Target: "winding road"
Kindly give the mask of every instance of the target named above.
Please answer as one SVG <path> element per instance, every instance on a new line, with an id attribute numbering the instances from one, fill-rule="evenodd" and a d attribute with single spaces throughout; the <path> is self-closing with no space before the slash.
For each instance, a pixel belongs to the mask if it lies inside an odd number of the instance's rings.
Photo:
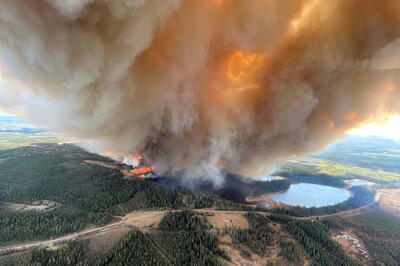
<path id="1" fill-rule="evenodd" d="M 141 230 L 145 230 L 156 227 L 163 217 L 168 211 L 135 211 L 119 218 L 118 222 L 111 223 L 100 227 L 90 228 L 77 232 L 53 239 L 26 243 L 6 246 L 0 247 L 0 256 L 6 254 L 37 248 L 50 248 L 56 246 L 65 242 L 105 232 L 121 226 L 134 226 Z M 238 215 L 244 215 L 248 211 L 219 211 L 211 209 L 198 209 L 194 211 L 205 213 L 211 213 L 214 215 L 221 215 L 227 219 L 224 219 L 225 223 L 233 225 L 234 222 L 238 220 Z M 366 205 L 359 208 L 326 215 L 303 217 L 298 217 L 294 219 L 314 219 L 323 218 L 331 216 L 338 216 L 358 214 L 364 209 L 378 203 L 380 196 L 378 192 L 374 202 Z M 269 212 L 259 212 L 265 214 Z M 173 211 L 180 211 L 178 210 L 170 210 Z M 229 219 L 230 215 L 232 219 Z"/>

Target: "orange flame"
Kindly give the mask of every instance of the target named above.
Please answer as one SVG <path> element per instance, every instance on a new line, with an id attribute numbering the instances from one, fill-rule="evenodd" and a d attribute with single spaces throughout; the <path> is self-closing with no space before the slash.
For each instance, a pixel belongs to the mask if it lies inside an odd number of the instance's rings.
<path id="1" fill-rule="evenodd" d="M 134 174 L 145 174 L 153 172 L 155 168 L 152 166 L 144 168 L 137 168 L 130 171 Z"/>
<path id="2" fill-rule="evenodd" d="M 240 51 L 235 51 L 226 61 L 224 65 L 225 73 L 227 80 L 229 84 L 229 89 L 237 89 L 241 90 L 248 89 L 253 89 L 258 87 L 256 83 L 257 75 L 264 65 L 266 59 L 264 55 L 259 53 L 248 53 Z"/>

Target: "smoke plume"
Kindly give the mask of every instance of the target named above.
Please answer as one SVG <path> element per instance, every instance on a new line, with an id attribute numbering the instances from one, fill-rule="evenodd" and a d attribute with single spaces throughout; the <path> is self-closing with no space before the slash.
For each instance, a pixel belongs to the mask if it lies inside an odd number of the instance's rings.
<path id="1" fill-rule="evenodd" d="M 286 158 L 315 151 L 352 128 L 372 120 L 400 112 L 399 70 L 400 62 L 400 1 L 394 0 L 117 0 L 0 0 L 0 106 L 16 112 L 25 111 L 35 123 L 45 125 L 53 130 L 88 140 L 85 145 L 90 151 L 101 152 L 110 150 L 125 153 L 140 153 L 155 166 L 159 173 L 181 174 L 185 176 L 212 178 L 218 184 L 221 171 L 259 174 Z"/>

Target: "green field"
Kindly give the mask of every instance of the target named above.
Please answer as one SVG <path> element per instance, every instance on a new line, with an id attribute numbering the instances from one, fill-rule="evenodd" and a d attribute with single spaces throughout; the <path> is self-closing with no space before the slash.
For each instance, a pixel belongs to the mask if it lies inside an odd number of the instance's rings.
<path id="1" fill-rule="evenodd" d="M 5 150 L 10 149 L 27 146 L 37 143 L 54 143 L 63 142 L 67 140 L 67 138 L 53 134 L 49 133 L 42 133 L 33 135 L 19 134 L 10 134 L 0 133 L 0 150 Z"/>
<path id="2" fill-rule="evenodd" d="M 362 137 L 348 136 L 348 137 L 332 145 L 320 153 L 311 156 L 289 161 L 273 174 L 278 175 L 303 175 L 311 177 L 323 176 L 345 180 L 354 179 L 363 179 L 378 183 L 385 183 L 400 180 L 400 142 L 391 140 L 373 137 Z"/>

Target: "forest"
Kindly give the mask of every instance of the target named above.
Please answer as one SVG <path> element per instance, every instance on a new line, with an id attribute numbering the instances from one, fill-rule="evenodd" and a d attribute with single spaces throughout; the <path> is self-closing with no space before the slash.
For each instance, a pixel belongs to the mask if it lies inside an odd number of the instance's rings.
<path id="1" fill-rule="evenodd" d="M 209 193 L 181 188 L 175 188 L 147 181 L 124 180 L 118 170 L 105 168 L 100 166 L 85 163 L 85 160 L 95 160 L 110 161 L 107 158 L 86 152 L 79 148 L 71 145 L 41 144 L 40 145 L 0 151 L 0 157 L 3 161 L 0 165 L 0 202 L 22 203 L 29 204 L 35 201 L 50 200 L 61 204 L 61 209 L 44 213 L 40 212 L 9 212 L 1 211 L 0 216 L 0 242 L 4 243 L 13 240 L 21 240 L 25 241 L 43 239 L 77 231 L 91 224 L 102 225 L 112 221 L 115 216 L 122 216 L 131 211 L 141 209 L 153 210 L 199 208 L 207 208 L 214 207 L 218 209 L 241 210 L 248 210 L 252 208 L 243 205 L 228 201 Z M 55 227 L 48 228 L 49 224 Z"/>
<path id="2" fill-rule="evenodd" d="M 249 223 L 250 229 L 238 229 L 232 228 L 226 229 L 226 233 L 228 233 L 232 238 L 234 243 L 238 246 L 245 250 L 247 249 L 256 254 L 262 256 L 266 254 L 267 250 L 267 246 L 272 244 L 273 236 L 274 232 L 268 224 L 270 221 L 268 218 L 260 214 L 252 212 L 248 212 L 245 216 Z"/>
<path id="3" fill-rule="evenodd" d="M 262 181 L 253 181 L 251 184 L 253 188 L 253 195 L 257 195 L 269 193 L 278 192 L 283 191 L 289 189 L 290 185 L 291 185 L 291 181 L 287 179 L 282 179 L 282 180 Z"/>
<path id="4" fill-rule="evenodd" d="M 85 252 L 85 248 L 82 242 L 78 241 L 70 241 L 64 246 L 59 249 L 55 250 L 37 249 L 33 250 L 31 256 L 30 260 L 27 264 L 30 266 L 58 265 L 90 265 L 90 259 Z"/>
<path id="5" fill-rule="evenodd" d="M 36 212 L 24 212 L 16 213 L 0 212 L 0 244 L 11 242 L 48 239 L 84 229 L 85 222 L 80 219 L 81 214 L 77 213 L 69 212 L 64 213 L 62 209 L 47 213 L 38 216 Z"/>
<path id="6" fill-rule="evenodd" d="M 211 227 L 204 216 L 192 211 L 184 211 L 180 212 L 171 212 L 164 217 L 159 226 L 159 233 L 151 235 L 152 240 L 170 255 L 170 258 L 174 265 L 220 265 L 218 258 L 219 257 L 229 260 L 229 257 L 218 247 L 219 243 L 215 235 L 211 234 L 210 231 Z"/>
<path id="7" fill-rule="evenodd" d="M 342 230 L 345 228 L 353 228 L 357 235 L 362 239 L 368 250 L 374 259 L 383 265 L 394 266 L 400 265 L 400 221 L 397 217 L 383 211 L 378 206 L 365 213 L 356 216 L 343 218 L 339 219 L 334 217 L 326 218 L 323 222 L 328 225 L 329 228 L 334 229 Z"/>
<path id="8" fill-rule="evenodd" d="M 359 262 L 345 254 L 339 243 L 331 239 L 328 230 L 325 225 L 317 221 L 307 220 L 301 220 L 289 222 L 286 226 L 287 231 L 292 234 L 297 241 L 302 245 L 311 258 L 314 265 L 335 266 L 337 265 L 356 266 L 362 266 Z"/>
<path id="9" fill-rule="evenodd" d="M 37 249 L 33 251 L 29 265 L 93 265 L 99 266 L 112 265 L 221 265 L 220 259 L 230 260 L 229 258 L 218 246 L 218 241 L 216 237 L 209 232 L 210 226 L 202 215 L 191 211 L 183 211 L 181 212 L 172 212 L 168 214 L 162 219 L 158 231 L 150 233 L 144 233 L 134 229 L 123 238 L 120 241 L 113 250 L 102 258 L 88 258 L 86 249 L 82 242 L 74 241 L 69 243 L 62 248 L 57 250 L 51 250 Z"/>
<path id="10" fill-rule="evenodd" d="M 179 212 L 170 211 L 162 220 L 157 231 L 151 232 L 141 232 L 134 229 L 120 241 L 110 253 L 101 258 L 89 258 L 84 243 L 77 241 L 70 242 L 58 250 L 37 249 L 32 254 L 29 265 L 118 265 L 122 264 L 141 265 L 220 265 L 223 260 L 230 260 L 226 253 L 219 248 L 218 241 L 205 217 L 189 209 L 212 208 L 218 210 L 233 210 L 250 211 L 245 216 L 250 226 L 248 229 L 225 229 L 243 256 L 249 256 L 253 253 L 262 256 L 268 254 L 268 246 L 276 242 L 281 249 L 278 255 L 294 265 L 301 260 L 298 244 L 290 240 L 281 239 L 277 242 L 273 239 L 276 235 L 271 223 L 284 224 L 286 229 L 303 247 L 315 265 L 359 265 L 356 261 L 345 255 L 339 245 L 329 237 L 328 229 L 337 226 L 338 221 L 326 219 L 322 223 L 309 220 L 297 220 L 293 216 L 302 217 L 335 213 L 339 211 L 357 208 L 373 202 L 377 187 L 356 186 L 351 188 L 352 195 L 347 201 L 331 206 L 316 208 L 275 208 L 266 216 L 251 211 L 266 211 L 260 207 L 255 208 L 229 201 L 211 193 L 177 187 L 170 187 L 148 181 L 124 180 L 119 171 L 85 163 L 85 160 L 110 160 L 98 155 L 88 153 L 72 145 L 42 144 L 36 146 L 0 151 L 0 202 L 31 204 L 44 199 L 54 201 L 60 204 L 56 209 L 44 212 L 32 211 L 11 211 L 0 203 L 0 245 L 37 240 L 49 239 L 81 230 L 91 225 L 101 225 L 114 221 L 125 214 L 135 210 L 183 210 Z M 386 265 L 399 265 L 400 257 L 398 228 L 400 224 L 391 216 L 377 211 L 346 219 L 345 224 L 356 229 L 359 236 L 366 240 L 366 244 L 374 259 Z M 247 182 L 237 181 L 233 184 L 241 184 L 243 191 L 258 194 L 288 189 L 291 180 L 278 180 L 269 182 L 255 181 Z M 391 182 L 379 187 L 397 186 L 399 182 Z M 342 183 L 335 183 L 340 187 Z"/>
<path id="11" fill-rule="evenodd" d="M 281 249 L 278 255 L 284 258 L 289 262 L 295 265 L 300 265 L 300 264 L 302 261 L 300 252 L 293 242 L 291 241 L 280 240 L 279 243 Z"/>

